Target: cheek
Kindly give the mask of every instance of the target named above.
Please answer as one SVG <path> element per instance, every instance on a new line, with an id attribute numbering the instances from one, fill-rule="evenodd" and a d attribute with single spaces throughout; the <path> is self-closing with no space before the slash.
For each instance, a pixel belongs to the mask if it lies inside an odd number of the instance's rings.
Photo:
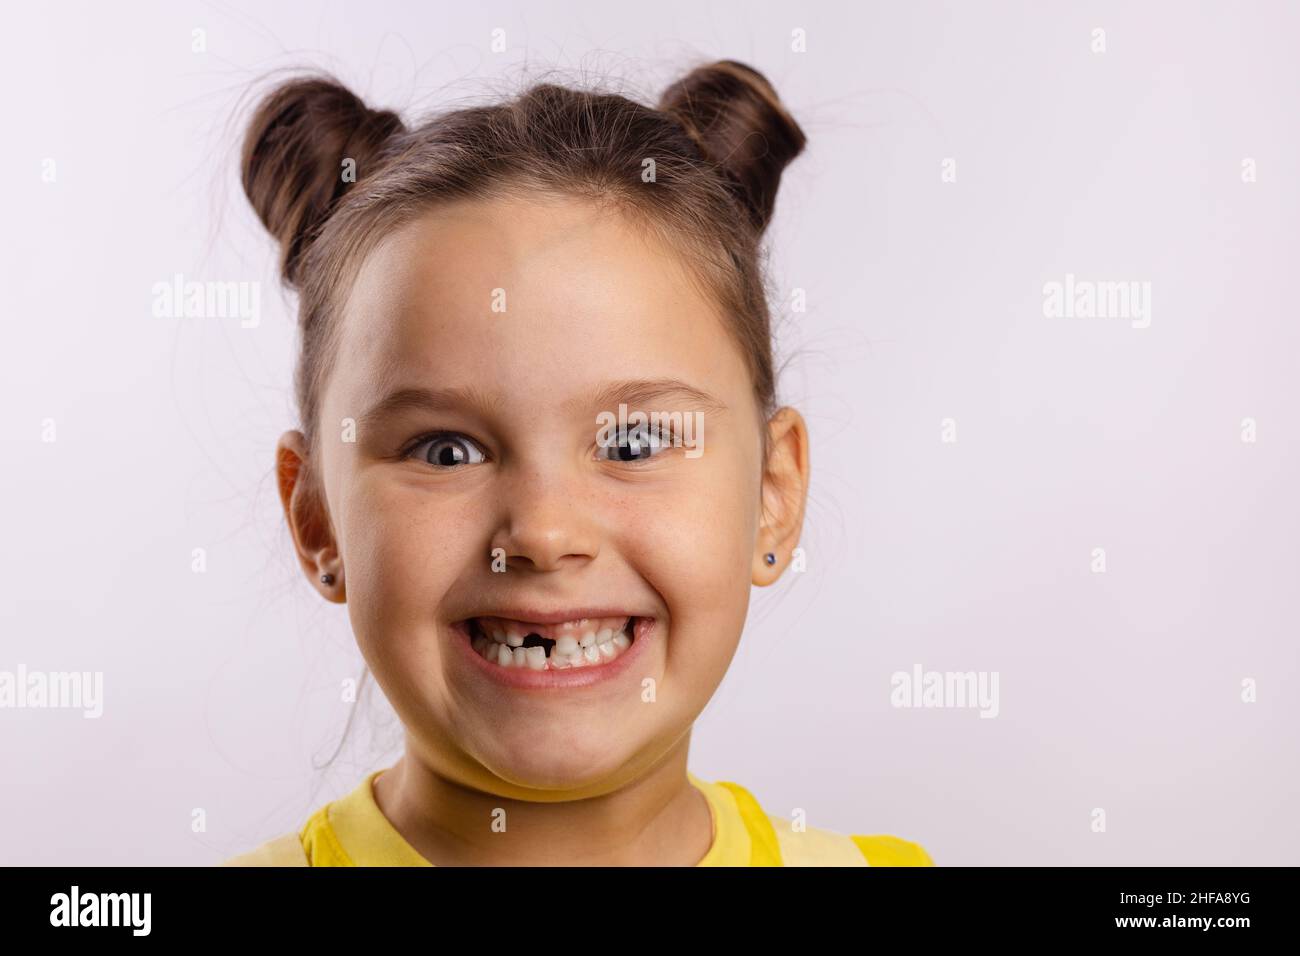
<path id="1" fill-rule="evenodd" d="M 390 480 L 366 481 L 363 476 L 350 489 L 344 532 L 345 551 L 343 558 L 349 581 L 348 599 L 355 617 L 361 622 L 383 628 L 415 624 L 424 619 L 432 626 L 444 596 L 458 573 L 474 561 L 473 513 L 460 502 L 453 505 L 426 490 Z"/>
<path id="2" fill-rule="evenodd" d="M 723 493 L 715 495 L 692 494 L 672 503 L 671 508 L 645 515 L 637 526 L 646 533 L 636 536 L 645 549 L 646 559 L 681 583 L 678 594 L 707 590 L 730 578 L 741 576 L 748 578 L 748 544 L 753 535 L 753 521 L 740 495 Z"/>
<path id="3" fill-rule="evenodd" d="M 739 637 L 750 596 L 752 550 L 757 528 L 757 493 L 742 461 L 720 463 L 721 455 L 706 465 L 700 459 L 700 473 L 670 496 L 656 501 L 630 501 L 626 507 L 633 517 L 624 546 L 633 563 L 667 604 L 674 633 L 692 638 L 673 650 L 693 659 L 705 655 L 729 657 Z"/>

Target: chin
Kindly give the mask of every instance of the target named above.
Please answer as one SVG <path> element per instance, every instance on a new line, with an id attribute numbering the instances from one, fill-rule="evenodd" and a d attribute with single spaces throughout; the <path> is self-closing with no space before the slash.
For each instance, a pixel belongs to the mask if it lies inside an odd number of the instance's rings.
<path id="1" fill-rule="evenodd" d="M 627 765 L 629 757 L 612 741 L 597 738 L 576 749 L 572 746 L 550 749 L 539 746 L 515 749 L 506 748 L 482 755 L 480 762 L 496 777 L 516 787 L 540 791 L 574 791 L 597 786 L 617 778 Z"/>

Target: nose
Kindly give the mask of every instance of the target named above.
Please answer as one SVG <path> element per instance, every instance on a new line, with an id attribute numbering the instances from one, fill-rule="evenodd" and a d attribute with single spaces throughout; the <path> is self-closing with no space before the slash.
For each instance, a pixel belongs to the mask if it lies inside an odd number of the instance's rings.
<path id="1" fill-rule="evenodd" d="M 490 542 L 492 556 L 504 553 L 507 568 L 549 572 L 571 565 L 578 566 L 595 558 L 599 549 L 599 537 L 594 516 L 584 507 L 576 476 L 566 476 L 553 471 L 544 472 L 539 469 L 520 470 L 502 483 L 502 518 Z"/>

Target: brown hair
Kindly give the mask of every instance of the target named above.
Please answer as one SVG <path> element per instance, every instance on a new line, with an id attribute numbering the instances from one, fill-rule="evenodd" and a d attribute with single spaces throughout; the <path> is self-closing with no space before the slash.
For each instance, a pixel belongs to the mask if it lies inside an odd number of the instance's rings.
<path id="1" fill-rule="evenodd" d="M 250 122 L 241 156 L 243 189 L 264 225 L 280 243 L 282 279 L 298 292 L 302 346 L 295 375 L 296 395 L 308 448 L 315 447 L 319 398 L 336 349 L 340 311 L 361 261 L 379 239 L 441 200 L 546 191 L 612 204 L 681 253 L 690 272 L 721 308 L 749 366 L 758 410 L 767 418 L 776 402 L 770 322 L 758 244 L 772 214 L 781 172 L 806 144 L 805 136 L 763 75 L 740 62 L 725 60 L 698 67 L 670 86 L 654 109 L 619 95 L 538 84 L 505 103 L 445 112 L 410 130 L 394 112 L 373 110 L 331 77 L 297 78 L 284 83 L 263 98 Z M 348 159 L 355 161 L 355 182 L 345 181 L 344 168 Z M 642 179 L 646 160 L 653 160 L 653 181 Z"/>

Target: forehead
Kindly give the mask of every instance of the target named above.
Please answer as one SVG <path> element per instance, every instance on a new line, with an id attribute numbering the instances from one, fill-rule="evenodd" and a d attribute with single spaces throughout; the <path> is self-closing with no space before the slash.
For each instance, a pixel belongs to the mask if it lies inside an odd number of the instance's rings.
<path id="1" fill-rule="evenodd" d="M 713 390 L 744 384 L 745 366 L 711 297 L 694 281 L 677 253 L 649 239 L 619 212 L 576 199 L 552 198 L 461 200 L 437 207 L 385 237 L 362 263 L 345 309 L 334 379 L 341 385 L 370 392 L 384 385 L 473 380 L 481 387 L 518 391 L 536 403 L 540 396 L 622 377 L 673 376 Z"/>

